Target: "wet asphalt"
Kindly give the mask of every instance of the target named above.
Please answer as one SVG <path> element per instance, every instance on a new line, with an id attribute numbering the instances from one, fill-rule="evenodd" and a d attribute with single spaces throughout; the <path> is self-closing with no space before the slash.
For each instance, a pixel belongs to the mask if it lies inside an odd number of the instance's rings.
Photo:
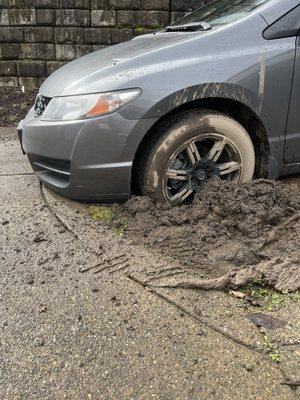
<path id="1" fill-rule="evenodd" d="M 19 399 L 134 399 L 185 400 L 214 399 L 296 399 L 297 391 L 285 384 L 288 379 L 297 379 L 297 361 L 294 356 L 299 350 L 294 325 L 278 339 L 286 342 L 289 352 L 284 354 L 282 366 L 273 363 L 265 352 L 263 341 L 256 327 L 247 320 L 239 302 L 223 293 L 176 290 L 150 290 L 144 287 L 143 279 L 156 269 L 171 267 L 166 260 L 122 239 L 86 219 L 84 205 L 70 202 L 41 187 L 20 150 L 17 140 L 8 133 L 0 135 L 0 397 L 4 400 Z M 291 310 L 291 319 L 297 318 L 297 311 Z"/>

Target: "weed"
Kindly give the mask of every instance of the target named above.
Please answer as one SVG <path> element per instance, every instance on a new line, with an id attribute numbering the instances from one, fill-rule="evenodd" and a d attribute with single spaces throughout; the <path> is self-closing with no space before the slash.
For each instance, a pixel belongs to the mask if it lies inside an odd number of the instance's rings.
<path id="1" fill-rule="evenodd" d="M 129 223 L 130 222 L 126 219 L 121 220 L 120 222 L 116 228 L 116 232 L 118 236 L 123 236 L 128 227 Z"/>
<path id="2" fill-rule="evenodd" d="M 229 309 L 225 309 L 224 311 L 224 315 L 229 317 L 233 315 L 231 311 Z"/>
<path id="3" fill-rule="evenodd" d="M 145 33 L 148 31 L 148 28 L 144 26 L 142 26 L 138 25 L 134 27 L 136 33 L 140 34 Z"/>
<path id="4" fill-rule="evenodd" d="M 288 299 L 296 302 L 300 301 L 300 292 L 292 293 L 287 292 L 289 291 L 283 291 L 282 293 L 276 292 L 265 287 L 251 287 L 251 297 L 258 299 L 264 299 L 265 303 L 264 308 L 268 311 L 272 311 L 280 309 Z"/>
<path id="5" fill-rule="evenodd" d="M 14 115 L 8 115 L 7 117 L 7 121 L 11 123 L 16 121 L 18 120 L 18 116 Z"/>
<path id="6" fill-rule="evenodd" d="M 296 291 L 298 292 L 292 293 L 291 292 L 290 297 L 293 302 L 300 302 L 300 291 Z"/>
<path id="7" fill-rule="evenodd" d="M 90 206 L 88 209 L 89 213 L 94 220 L 97 221 L 101 222 L 105 224 L 109 224 L 112 220 L 114 216 L 114 215 L 111 209 L 107 207 L 101 206 Z"/>
<path id="8" fill-rule="evenodd" d="M 265 347 L 268 354 L 273 362 L 279 363 L 280 361 L 280 356 L 278 350 L 277 345 L 272 342 L 265 331 L 261 330 L 261 332 L 263 339 L 263 343 Z"/>

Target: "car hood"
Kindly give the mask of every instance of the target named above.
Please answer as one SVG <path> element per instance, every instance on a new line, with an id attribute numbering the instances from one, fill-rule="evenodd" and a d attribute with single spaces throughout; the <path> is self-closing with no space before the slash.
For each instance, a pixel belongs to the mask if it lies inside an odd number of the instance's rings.
<path id="1" fill-rule="evenodd" d="M 107 91 L 125 88 L 134 68 L 139 67 L 150 60 L 155 61 L 159 57 L 159 53 L 180 43 L 191 40 L 200 35 L 204 36 L 207 32 L 195 33 L 171 32 L 169 33 L 162 33 L 140 36 L 130 41 L 102 49 L 80 58 L 67 64 L 48 77 L 40 88 L 40 93 L 45 96 L 50 97 L 98 92 L 99 91 Z"/>

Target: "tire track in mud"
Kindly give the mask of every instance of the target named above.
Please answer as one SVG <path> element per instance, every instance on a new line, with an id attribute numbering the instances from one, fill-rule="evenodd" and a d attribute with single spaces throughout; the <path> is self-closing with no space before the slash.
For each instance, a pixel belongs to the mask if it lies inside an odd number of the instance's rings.
<path id="1" fill-rule="evenodd" d="M 8 173 L 0 174 L 0 177 L 10 177 L 25 176 L 29 176 L 34 175 L 33 171 L 32 173 L 27 172 L 29 173 Z"/>
<path id="2" fill-rule="evenodd" d="M 139 278 L 145 284 L 150 279 L 157 279 L 162 276 L 167 277 L 166 272 L 172 276 L 179 274 L 188 273 L 188 270 L 181 266 L 174 265 L 170 265 L 170 262 L 174 263 L 174 261 L 167 262 L 161 258 L 157 259 L 151 254 L 146 251 L 137 250 L 135 247 L 127 245 L 117 237 L 114 233 L 102 232 L 100 248 L 96 248 L 89 243 L 89 237 L 83 237 L 83 234 L 79 232 L 55 210 L 48 200 L 44 186 L 40 183 L 40 193 L 45 204 L 57 221 L 68 231 L 82 244 L 89 250 L 100 258 L 97 264 L 79 269 L 82 274 L 90 273 L 96 277 L 102 272 L 106 272 L 111 275 L 118 272 L 138 274 Z M 94 230 L 92 233 L 94 238 Z"/>
<path id="3" fill-rule="evenodd" d="M 177 293 L 170 289 L 157 288 L 147 286 L 154 280 L 168 278 L 190 276 L 191 268 L 178 264 L 164 256 L 154 254 L 143 248 L 132 245 L 126 240 L 122 240 L 113 232 L 100 228 L 98 224 L 90 228 L 90 233 L 85 225 L 84 227 L 85 216 L 76 214 L 76 222 L 72 226 L 72 202 L 47 191 L 41 184 L 40 188 L 42 197 L 47 207 L 53 215 L 64 227 L 68 231 L 86 248 L 100 259 L 96 263 L 78 270 L 82 276 L 86 275 L 96 283 L 99 279 L 103 279 L 103 274 L 116 277 L 120 274 L 149 292 L 154 296 L 174 307 L 181 313 L 194 320 L 194 322 L 218 334 L 241 347 L 260 355 L 266 360 L 270 361 L 263 344 L 259 332 L 255 328 L 255 340 L 248 337 L 254 334 L 248 325 L 246 329 L 246 335 L 226 324 L 218 324 L 218 320 L 204 314 L 198 314 L 196 309 L 192 308 L 180 300 L 180 291 Z M 284 369 L 279 364 L 277 367 L 284 380 L 288 379 Z M 95 240 L 95 233 L 100 235 L 101 243 Z M 207 309 L 211 312 L 214 306 L 210 305 Z M 242 322 L 241 326 L 245 327 L 244 321 L 236 320 Z M 62 204 L 66 208 L 61 208 Z M 78 220 L 81 216 L 80 224 Z M 53 197 L 55 201 L 53 206 Z"/>
<path id="4" fill-rule="evenodd" d="M 101 237 L 101 241 L 100 250 L 89 242 L 89 234 L 85 228 L 80 234 L 73 225 L 62 216 L 63 213 L 56 210 L 48 199 L 48 196 L 52 196 L 60 202 L 59 207 L 63 204 L 68 201 L 48 192 L 41 183 L 40 188 L 40 192 L 44 203 L 57 221 L 79 242 L 86 248 L 99 257 L 99 261 L 95 264 L 77 269 L 83 275 L 87 275 L 96 281 L 102 277 L 102 274 L 114 275 L 121 274 L 153 294 L 153 295 L 177 308 L 179 312 L 183 313 L 206 327 L 220 334 L 229 340 L 248 349 L 267 357 L 263 347 L 257 342 L 253 345 L 242 340 L 226 330 L 221 328 L 205 318 L 201 318 L 191 311 L 169 296 L 170 290 L 158 289 L 147 286 L 148 282 L 161 278 L 172 277 L 178 275 L 182 276 L 188 273 L 188 269 L 180 265 L 176 265 L 173 261 L 169 261 L 156 256 L 149 252 L 131 245 L 122 241 L 112 232 L 98 232 Z M 95 234 L 94 228 L 91 229 L 94 238 Z"/>

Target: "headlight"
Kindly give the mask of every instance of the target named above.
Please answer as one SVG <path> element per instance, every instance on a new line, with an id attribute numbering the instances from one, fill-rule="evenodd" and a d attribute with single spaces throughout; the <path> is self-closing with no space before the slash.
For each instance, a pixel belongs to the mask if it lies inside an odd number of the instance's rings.
<path id="1" fill-rule="evenodd" d="M 112 113 L 124 106 L 128 104 L 140 95 L 141 91 L 140 89 L 133 89 L 127 90 L 94 94 L 69 96 L 63 97 L 53 97 L 42 116 L 42 120 L 65 120 L 63 121 L 83 119 L 95 117 Z"/>

